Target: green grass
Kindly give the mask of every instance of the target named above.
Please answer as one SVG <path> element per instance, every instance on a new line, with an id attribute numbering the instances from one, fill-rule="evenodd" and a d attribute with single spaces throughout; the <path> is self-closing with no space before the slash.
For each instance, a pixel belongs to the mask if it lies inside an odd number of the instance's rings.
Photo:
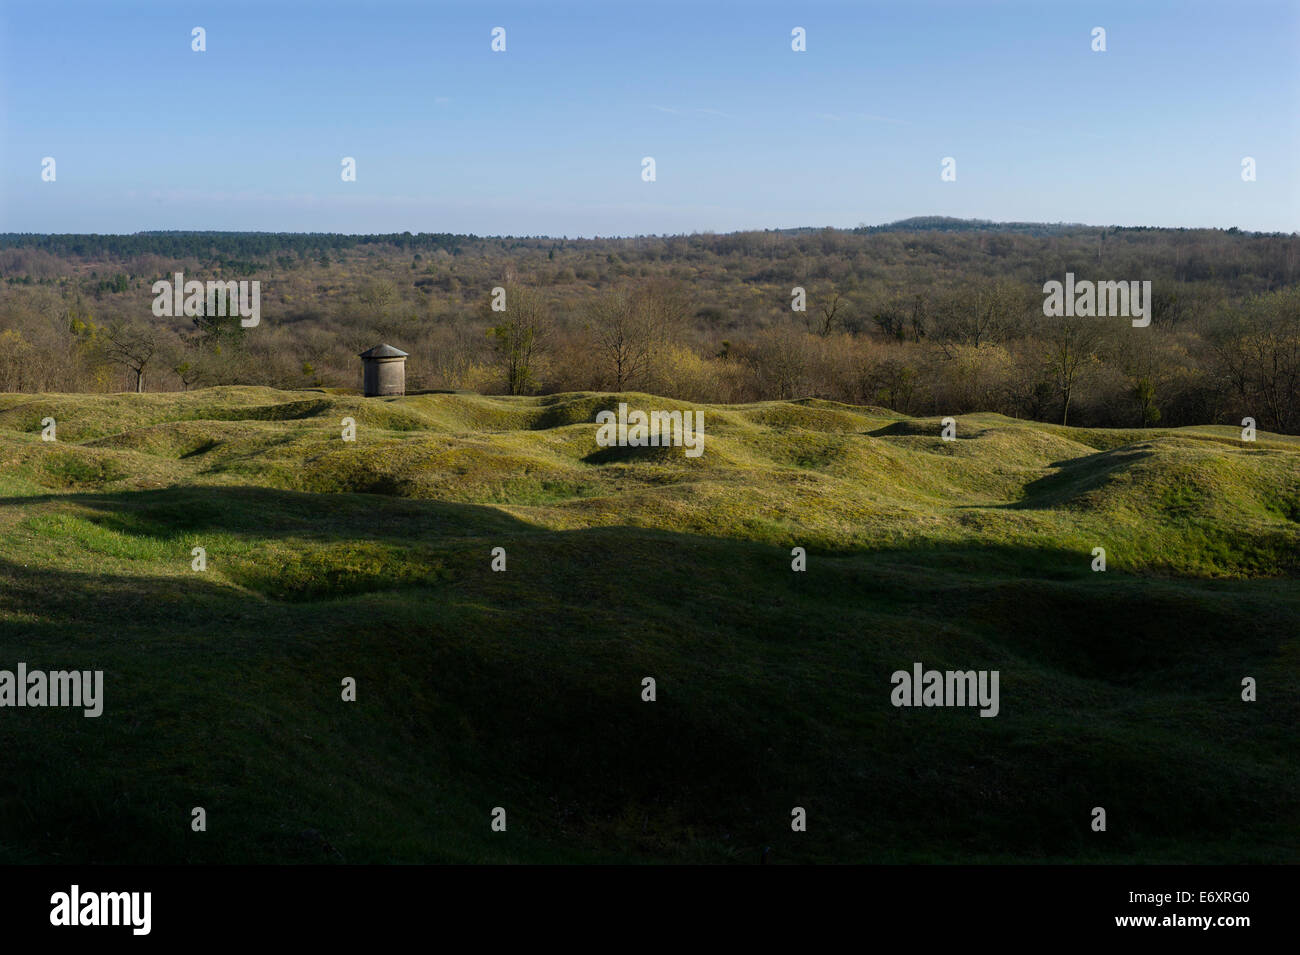
<path id="1" fill-rule="evenodd" d="M 774 861 L 1293 862 L 1300 860 L 1300 626 L 1300 440 L 1270 434 L 1244 445 L 1226 428 L 1106 432 L 975 415 L 958 418 L 958 441 L 942 442 L 939 421 L 817 401 L 705 407 L 705 454 L 596 447 L 594 417 L 603 407 L 688 408 L 650 395 L 573 394 L 531 399 L 440 394 L 369 400 L 346 394 L 238 387 L 155 395 L 0 395 L 0 667 L 104 669 L 106 714 L 96 721 L 67 710 L 0 709 L 0 862 L 752 861 L 770 844 Z M 1002 713 L 994 720 L 963 709 L 893 709 L 889 674 L 917 661 L 936 669 L 999 669 Z M 1259 681 L 1259 703 L 1240 702 L 1241 677 Z M 207 808 L 209 832 L 189 831 L 191 807 Z M 789 831 L 791 807 L 808 809 L 808 832 Z M 489 831 L 492 807 L 508 809 L 508 833 Z M 808 572 L 790 571 L 791 547 L 808 548 Z M 642 677 L 656 677 L 658 702 L 640 702 Z M 1095 805 L 1108 809 L 1107 833 L 1088 829 Z M 340 701 L 340 680 L 357 679 L 357 703 Z M 508 550 L 507 573 L 488 569 L 496 546 Z M 39 439 L 44 417 L 56 418 L 59 442 Z M 341 441 L 343 417 L 356 419 L 357 442 Z M 1107 572 L 1089 570 L 1097 546 L 1107 549 Z M 207 550 L 207 572 L 190 569 L 195 546 Z"/>

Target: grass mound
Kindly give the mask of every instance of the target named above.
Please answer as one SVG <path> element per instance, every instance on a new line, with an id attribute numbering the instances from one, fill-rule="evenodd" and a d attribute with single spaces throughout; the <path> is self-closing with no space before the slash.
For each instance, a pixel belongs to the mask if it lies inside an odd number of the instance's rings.
<path id="1" fill-rule="evenodd" d="M 104 669 L 108 704 L 97 721 L 55 710 L 6 710 L 0 731 L 10 784 L 0 790 L 0 862 L 755 861 L 765 845 L 775 861 L 1295 862 L 1300 859 L 1300 702 L 1290 691 L 1300 674 L 1300 441 L 1215 428 L 1111 432 L 1036 424 L 993 415 L 958 416 L 956 441 L 943 441 L 940 422 L 816 400 L 704 407 L 705 451 L 597 446 L 595 416 L 608 408 L 700 410 L 643 393 L 500 397 L 438 393 L 374 400 L 341 393 L 230 387 L 173 395 L 0 395 L 0 667 Z M 920 663 L 936 669 L 998 669 L 1002 712 L 990 720 L 962 708 L 901 709 L 890 706 L 891 672 Z M 190 838 L 191 806 L 205 805 L 223 838 Z M 1102 841 L 1087 826 L 1092 806 L 1105 805 L 1112 825 Z M 489 831 L 492 806 L 509 809 L 509 836 Z M 789 831 L 791 807 L 808 809 L 808 832 Z M 1259 703 L 1241 701 L 1243 678 L 1258 682 Z M 40 440 L 45 417 L 57 419 L 58 442 Z M 343 679 L 356 680 L 357 703 L 342 702 Z M 655 678 L 657 701 L 642 701 L 644 678 Z M 806 570 L 793 571 L 794 547 L 806 551 Z"/>

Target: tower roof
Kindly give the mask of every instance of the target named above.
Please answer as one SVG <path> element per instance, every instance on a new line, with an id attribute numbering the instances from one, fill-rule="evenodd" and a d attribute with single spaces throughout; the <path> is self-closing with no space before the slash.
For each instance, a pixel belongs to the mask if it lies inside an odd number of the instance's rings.
<path id="1" fill-rule="evenodd" d="M 360 354 L 359 357 L 364 359 L 375 358 L 389 358 L 408 357 L 407 353 L 397 349 L 387 344 L 380 344 Z"/>

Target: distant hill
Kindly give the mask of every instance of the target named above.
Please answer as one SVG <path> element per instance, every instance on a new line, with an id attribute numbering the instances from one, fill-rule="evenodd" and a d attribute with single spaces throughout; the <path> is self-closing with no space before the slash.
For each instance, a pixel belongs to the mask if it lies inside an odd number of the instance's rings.
<path id="1" fill-rule="evenodd" d="M 990 232 L 1019 234 L 1039 236 L 1064 235 L 1090 231 L 1099 231 L 1100 227 L 1074 223 L 1046 223 L 1000 222 L 978 219 L 963 219 L 941 216 L 919 216 L 876 226 L 861 226 L 851 231 L 860 233 L 901 232 Z"/>
<path id="2" fill-rule="evenodd" d="M 674 239 L 697 238 L 702 234 L 646 236 L 605 236 L 587 239 L 546 236 L 505 236 L 418 232 L 375 234 L 251 232 L 236 231 L 145 231 L 128 234 L 64 234 L 0 233 L 0 249 L 41 249 L 57 255 L 92 258 L 114 255 L 192 255 L 199 251 L 236 249 L 242 254 L 264 254 L 286 250 L 335 251 L 367 246 L 391 246 L 415 250 L 450 250 L 480 243 L 518 243 L 522 246 L 560 242 L 575 246 L 641 239 Z M 1068 223 L 1003 222 L 936 216 L 919 216 L 874 226 L 861 225 L 852 229 L 809 226 L 763 230 L 772 233 L 796 236 L 827 232 L 863 235 L 882 233 L 998 233 L 1044 237 L 1126 232 L 1279 235 L 1286 233 L 1253 233 L 1236 229 L 1192 229 L 1155 226 L 1103 226 Z M 711 240 L 756 234 L 753 230 L 728 233 L 704 233 Z"/>

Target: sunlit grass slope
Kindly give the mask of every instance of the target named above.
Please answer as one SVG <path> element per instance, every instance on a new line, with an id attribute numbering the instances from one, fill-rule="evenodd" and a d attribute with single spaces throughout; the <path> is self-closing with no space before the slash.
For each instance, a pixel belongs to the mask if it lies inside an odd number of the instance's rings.
<path id="1" fill-rule="evenodd" d="M 595 417 L 602 408 L 701 409 L 645 394 L 569 394 L 532 399 L 432 393 L 391 399 L 239 387 L 153 395 L 0 395 L 0 667 L 104 669 L 107 701 L 99 720 L 63 710 L 0 709 L 0 744 L 9 764 L 0 791 L 0 861 L 755 861 L 767 845 L 774 861 L 1300 861 L 1300 703 L 1300 440 L 1262 433 L 1248 444 L 1231 428 L 1113 431 L 1064 428 L 983 414 L 958 417 L 956 441 L 941 440 L 941 421 L 816 401 L 704 407 L 705 452 L 597 447 Z M 890 706 L 890 674 L 918 662 L 937 669 L 999 669 L 1002 712 Z M 1107 807 L 1108 832 L 1090 831 L 1091 807 Z M 190 832 L 191 807 L 208 810 L 209 831 Z M 790 831 L 792 807 L 808 810 L 808 832 Z M 342 678 L 357 679 L 357 703 L 340 701 Z M 489 830 L 494 806 L 507 808 L 507 832 Z M 1240 701 L 1245 676 L 1258 681 L 1258 703 Z M 791 548 L 807 549 L 807 571 L 791 571 Z M 490 570 L 492 548 L 506 548 L 507 571 Z M 657 680 L 657 702 L 640 700 L 645 676 Z M 193 547 L 206 549 L 207 571 L 191 570 Z M 53 418 L 58 441 L 42 441 L 42 420 Z M 1096 547 L 1106 549 L 1106 572 L 1091 570 Z"/>

